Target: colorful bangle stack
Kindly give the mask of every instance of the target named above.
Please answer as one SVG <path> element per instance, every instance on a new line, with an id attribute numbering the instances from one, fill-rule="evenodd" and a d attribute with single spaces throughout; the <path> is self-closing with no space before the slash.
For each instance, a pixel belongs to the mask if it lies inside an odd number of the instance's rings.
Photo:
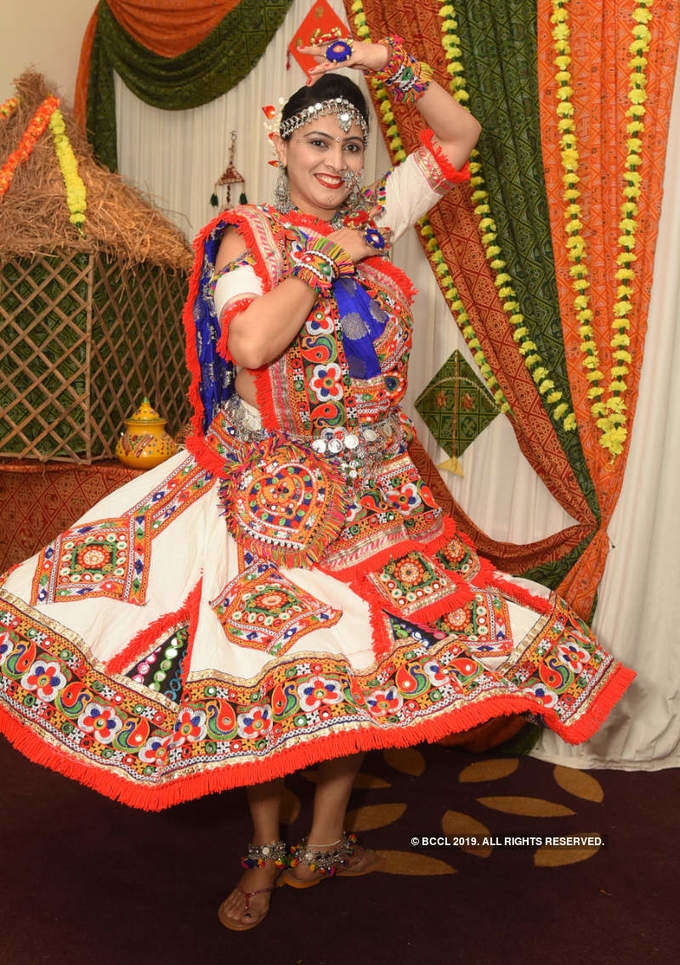
<path id="1" fill-rule="evenodd" d="M 290 275 L 301 280 L 321 294 L 325 295 L 330 293 L 333 283 L 340 277 L 354 274 L 354 265 L 348 253 L 340 246 L 326 238 L 321 237 L 309 242 L 303 247 L 293 247 L 290 251 Z"/>
<path id="2" fill-rule="evenodd" d="M 388 47 L 390 53 L 387 63 L 383 69 L 374 73 L 375 77 L 384 83 L 395 101 L 402 103 L 412 104 L 422 96 L 428 88 L 431 71 L 428 65 L 418 61 L 404 50 L 402 38 L 396 35 L 382 39 L 378 42 Z"/>

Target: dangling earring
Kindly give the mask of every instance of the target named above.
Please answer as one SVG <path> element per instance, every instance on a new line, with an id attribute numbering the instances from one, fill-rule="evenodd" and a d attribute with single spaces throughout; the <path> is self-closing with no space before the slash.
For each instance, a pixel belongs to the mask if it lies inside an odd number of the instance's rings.
<path id="1" fill-rule="evenodd" d="M 273 193 L 273 203 L 275 208 L 280 212 L 284 214 L 289 212 L 293 206 L 291 202 L 288 177 L 283 168 L 281 168 Z"/>

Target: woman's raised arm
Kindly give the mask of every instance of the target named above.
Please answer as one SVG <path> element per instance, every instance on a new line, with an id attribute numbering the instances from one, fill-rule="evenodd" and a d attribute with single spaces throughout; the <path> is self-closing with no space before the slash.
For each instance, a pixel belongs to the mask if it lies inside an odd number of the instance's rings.
<path id="1" fill-rule="evenodd" d="M 479 137 L 481 126 L 474 116 L 436 82 L 424 79 L 419 83 L 420 66 L 416 60 L 404 51 L 398 38 L 386 38 L 379 43 L 352 41 L 352 56 L 338 62 L 329 62 L 324 55 L 326 48 L 322 46 L 300 48 L 300 52 L 315 55 L 320 61 L 310 72 L 310 80 L 315 81 L 324 73 L 346 67 L 356 68 L 367 74 L 378 74 L 392 91 L 396 100 L 404 100 L 413 104 L 435 136 L 449 162 L 459 171 L 464 165 Z M 400 69 L 415 70 L 416 77 L 410 88 L 410 93 L 400 96 L 399 83 L 392 83 L 394 76 L 399 77 Z"/>

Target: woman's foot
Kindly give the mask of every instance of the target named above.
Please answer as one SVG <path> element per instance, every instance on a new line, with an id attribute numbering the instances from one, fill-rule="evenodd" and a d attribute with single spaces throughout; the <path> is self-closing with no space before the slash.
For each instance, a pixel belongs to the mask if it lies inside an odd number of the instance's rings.
<path id="1" fill-rule="evenodd" d="M 305 842 L 300 847 L 298 863 L 286 869 L 278 883 L 282 885 L 286 884 L 300 888 L 311 887 L 324 878 L 330 876 L 329 872 L 334 865 L 336 875 L 347 876 L 358 876 L 370 873 L 378 868 L 383 858 L 377 853 L 360 845 L 355 841 L 349 841 L 345 838 L 331 844 L 321 845 Z M 324 862 L 324 857 L 330 858 L 329 862 Z M 324 871 L 324 864 L 328 869 Z"/>
<path id="2" fill-rule="evenodd" d="M 379 869 L 383 862 L 383 857 L 377 852 L 357 844 L 354 849 L 354 853 L 348 858 L 347 863 L 336 872 L 338 876 L 358 876 L 368 874 Z"/>
<path id="3" fill-rule="evenodd" d="M 246 930 L 259 924 L 268 913 L 272 889 L 281 870 L 272 859 L 260 867 L 251 868 L 244 872 L 235 888 L 221 904 L 218 913 L 219 920 L 224 926 L 233 930 Z"/>

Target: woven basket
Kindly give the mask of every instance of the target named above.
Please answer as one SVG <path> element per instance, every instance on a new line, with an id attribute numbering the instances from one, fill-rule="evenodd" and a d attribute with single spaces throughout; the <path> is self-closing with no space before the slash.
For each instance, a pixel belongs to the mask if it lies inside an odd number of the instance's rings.
<path id="1" fill-rule="evenodd" d="M 187 283 L 187 274 L 147 262 L 130 266 L 112 254 L 63 250 L 30 258 L 14 256 L 0 262 L 0 455 L 85 463 L 111 457 L 124 421 L 146 396 L 168 422 L 167 431 L 175 435 L 189 419 L 188 387 L 189 379 L 184 357 L 184 340 L 181 316 Z"/>

